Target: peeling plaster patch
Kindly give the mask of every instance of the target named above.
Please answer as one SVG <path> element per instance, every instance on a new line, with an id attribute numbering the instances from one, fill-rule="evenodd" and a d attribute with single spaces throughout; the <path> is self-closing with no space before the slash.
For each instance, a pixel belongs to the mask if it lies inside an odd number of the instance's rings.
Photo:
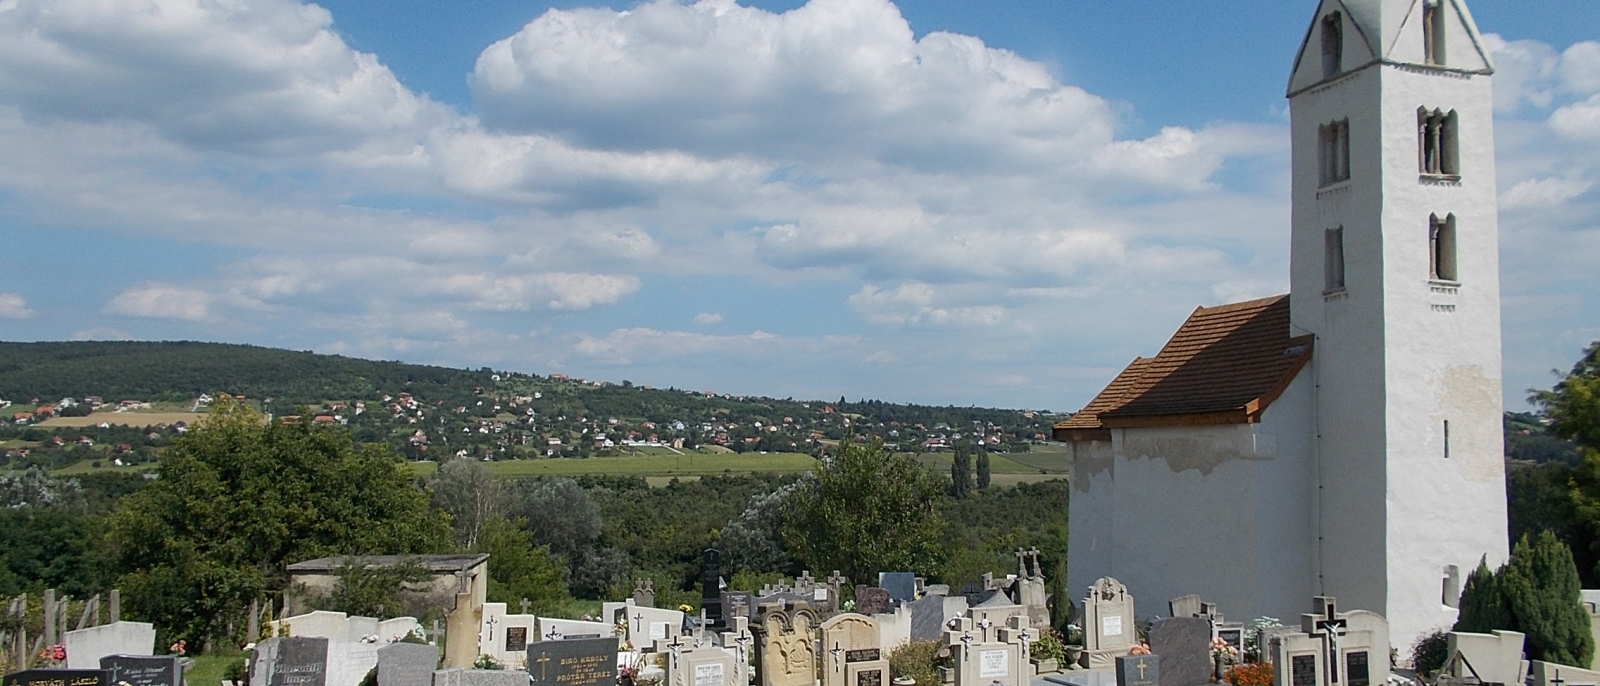
<path id="1" fill-rule="evenodd" d="M 1164 462 L 1174 474 L 1196 469 L 1203 476 L 1209 476 L 1218 466 L 1234 460 L 1257 460 L 1254 436 L 1247 425 L 1226 425 L 1213 427 L 1185 427 L 1131 430 L 1126 430 L 1119 457 L 1126 459 L 1141 458 Z"/>
<path id="2" fill-rule="evenodd" d="M 1501 419 L 1501 380 L 1487 377 L 1479 365 L 1447 366 L 1431 384 L 1439 392 L 1435 404 L 1437 411 L 1430 426 L 1431 443 L 1439 447 L 1441 459 L 1444 444 L 1443 427 L 1445 420 L 1450 421 L 1450 458 L 1468 481 L 1484 483 L 1503 479 L 1503 441 Z"/>
<path id="3" fill-rule="evenodd" d="M 1105 441 L 1094 441 L 1090 442 L 1073 442 L 1072 447 L 1073 455 L 1070 485 L 1075 492 L 1087 492 L 1091 490 L 1090 482 L 1094 477 L 1104 474 L 1109 476 L 1113 468 L 1115 457 L 1113 443 Z"/>

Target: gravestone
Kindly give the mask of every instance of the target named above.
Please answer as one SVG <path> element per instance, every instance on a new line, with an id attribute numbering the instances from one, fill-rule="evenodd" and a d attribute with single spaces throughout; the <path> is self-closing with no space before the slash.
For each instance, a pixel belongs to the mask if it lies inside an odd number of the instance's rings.
<path id="1" fill-rule="evenodd" d="M 1178 616 L 1154 621 L 1149 631 L 1149 644 L 1152 653 L 1159 658 L 1159 686 L 1197 686 L 1209 682 L 1213 672 L 1213 663 L 1211 655 L 1212 627 L 1209 619 L 1192 616 Z"/>
<path id="2" fill-rule="evenodd" d="M 753 620 L 756 606 L 755 596 L 749 592 L 730 591 L 721 593 L 722 607 L 726 624 L 732 627 L 734 617 L 742 617 Z"/>
<path id="3" fill-rule="evenodd" d="M 821 624 L 821 647 L 825 656 L 822 671 L 822 686 L 889 686 L 889 665 L 886 652 L 882 648 L 879 625 L 871 617 L 850 613 L 835 616 Z"/>
<path id="4" fill-rule="evenodd" d="M 471 669 L 460 671 L 460 686 L 528 686 L 529 682 L 528 673 L 522 670 L 491 670 Z"/>
<path id="5" fill-rule="evenodd" d="M 1114 666 L 1114 658 L 1127 654 L 1135 643 L 1136 635 L 1134 607 L 1134 600 L 1121 583 L 1110 577 L 1099 578 L 1089 589 L 1083 605 L 1085 652 L 1089 669 L 1108 668 Z"/>
<path id="6" fill-rule="evenodd" d="M 1195 617 L 1202 614 L 1203 601 L 1200 595 L 1190 594 L 1169 600 L 1169 612 L 1172 617 Z"/>
<path id="7" fill-rule="evenodd" d="M 646 652 L 652 651 L 656 640 L 669 640 L 682 634 L 685 615 L 682 611 L 629 605 L 627 609 L 627 639 L 635 649 Z"/>
<path id="8" fill-rule="evenodd" d="M 110 686 L 114 683 L 109 670 L 95 669 L 32 669 L 5 675 L 2 682 L 4 686 Z"/>
<path id="9" fill-rule="evenodd" d="M 506 603 L 485 603 L 482 608 L 479 636 L 479 653 L 491 657 L 510 668 L 521 668 L 527 644 L 538 639 L 538 616 L 524 613 L 516 614 L 508 613 Z M 596 637 L 610 634 L 609 628 L 596 632 L 590 632 Z"/>
<path id="10" fill-rule="evenodd" d="M 759 610 L 760 623 L 754 627 L 761 686 L 815 686 L 817 657 L 815 640 L 813 634 L 817 621 L 815 614 L 808 608 L 786 609 L 780 606 L 764 605 Z"/>
<path id="11" fill-rule="evenodd" d="M 891 602 L 891 595 L 886 589 L 861 585 L 857 585 L 855 591 L 855 605 L 854 612 L 868 616 L 888 612 Z"/>
<path id="12" fill-rule="evenodd" d="M 1387 622 L 1378 614 L 1366 611 L 1338 613 L 1334 597 L 1319 596 L 1313 600 L 1314 612 L 1302 615 L 1300 631 L 1273 632 L 1268 646 L 1274 664 L 1274 686 L 1384 686 L 1389 676 L 1389 647 Z"/>
<path id="13" fill-rule="evenodd" d="M 524 647 L 538 641 L 577 639 L 608 638 L 615 634 L 617 627 L 613 623 L 538 617 L 536 628 L 527 637 Z"/>
<path id="14" fill-rule="evenodd" d="M 682 641 L 682 637 L 676 637 L 671 641 L 656 641 L 655 652 L 667 655 L 666 686 L 748 686 L 739 679 L 748 679 L 747 675 L 736 661 L 738 651 L 717 646 L 689 644 Z"/>
<path id="15" fill-rule="evenodd" d="M 705 614 L 708 625 L 707 629 L 719 631 L 727 627 L 722 611 L 721 602 L 722 584 L 720 554 L 715 548 L 707 548 L 703 554 L 701 574 L 702 592 L 701 607 Z"/>
<path id="16" fill-rule="evenodd" d="M 405 643 L 393 643 L 377 649 L 377 678 L 378 686 L 430 686 L 434 672 L 438 666 L 439 654 L 437 647 L 425 644 Z"/>
<path id="17" fill-rule="evenodd" d="M 553 641 L 542 641 L 529 644 L 526 658 L 527 672 L 534 686 L 616 686 L 618 641 L 615 637 L 594 639 L 577 639 Z"/>
<path id="18" fill-rule="evenodd" d="M 1142 655 L 1138 656 L 1120 656 L 1116 658 L 1115 665 L 1117 686 L 1158 686 L 1160 682 L 1160 668 L 1158 656 L 1152 655 Z"/>
<path id="19" fill-rule="evenodd" d="M 1477 677 L 1483 684 L 1523 684 L 1526 677 L 1526 669 L 1522 660 L 1525 638 L 1523 633 L 1497 630 L 1490 634 L 1451 632 L 1447 634 L 1447 653 L 1453 659 L 1458 655 L 1464 659 L 1464 664 L 1457 660 L 1455 669 L 1451 669 L 1448 662 L 1446 670 L 1449 676 L 1460 678 L 1471 676 Z"/>
<path id="20" fill-rule="evenodd" d="M 178 656 L 139 656 L 113 655 L 100 658 L 100 668 L 111 672 L 112 683 L 118 684 L 125 683 L 131 686 L 183 686 L 183 668 Z"/>
<path id="21" fill-rule="evenodd" d="M 641 579 L 635 581 L 635 587 L 631 596 L 634 604 L 643 607 L 654 607 L 655 597 L 655 592 L 653 588 L 653 579 Z"/>
<path id="22" fill-rule="evenodd" d="M 1030 644 L 1037 639 L 1038 633 L 1030 627 L 1026 615 L 1012 615 L 1004 625 L 986 620 L 975 620 L 970 615 L 951 621 L 951 628 L 946 631 L 942 642 L 952 657 L 955 686 L 992 686 L 997 683 L 1003 686 L 1028 686 L 1033 675 L 1028 658 Z"/>
<path id="23" fill-rule="evenodd" d="M 67 650 L 67 669 L 97 670 L 100 666 L 100 658 L 111 655 L 149 656 L 154 654 L 156 635 L 155 627 L 150 623 L 118 621 L 103 625 L 79 630 L 65 632 L 62 642 Z"/>
<path id="24" fill-rule="evenodd" d="M 910 602 L 916 598 L 916 578 L 914 573 L 908 572 L 880 572 L 879 577 L 879 587 L 887 591 L 892 601 L 899 602 Z"/>
<path id="25" fill-rule="evenodd" d="M 965 598 L 928 595 L 907 605 L 911 617 L 910 640 L 915 641 L 938 640 L 941 636 L 947 621 L 964 613 L 966 609 Z M 958 602 L 961 606 L 959 611 L 951 612 L 952 604 Z"/>
<path id="26" fill-rule="evenodd" d="M 327 686 L 329 639 L 318 637 L 282 637 L 263 640 L 257 644 L 251 659 L 249 682 L 254 686 Z"/>
<path id="27" fill-rule="evenodd" d="M 1039 630 L 1050 626 L 1049 596 L 1040 558 L 1040 552 L 1036 547 L 1027 550 L 1019 549 L 1014 553 L 1019 563 L 1018 579 L 1015 584 L 1015 601 L 1024 607 L 1033 627 Z"/>

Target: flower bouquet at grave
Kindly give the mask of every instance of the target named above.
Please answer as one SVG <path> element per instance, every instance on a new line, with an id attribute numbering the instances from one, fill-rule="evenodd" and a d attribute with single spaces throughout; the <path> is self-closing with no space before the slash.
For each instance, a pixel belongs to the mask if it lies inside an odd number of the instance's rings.
<path id="1" fill-rule="evenodd" d="M 66 661 L 67 656 L 65 646 L 60 644 L 43 647 L 36 656 L 42 667 L 47 668 L 56 668 L 62 666 Z"/>
<path id="2" fill-rule="evenodd" d="M 618 671 L 618 681 L 621 686 L 655 686 L 661 682 L 658 678 L 646 678 L 641 675 L 646 666 L 646 656 L 638 653 L 630 653 L 625 662 Z"/>
<path id="3" fill-rule="evenodd" d="M 1224 639 L 1219 637 L 1212 640 L 1211 645 L 1211 652 L 1213 659 L 1221 664 L 1225 664 L 1229 665 L 1238 663 L 1240 659 L 1240 655 L 1239 650 L 1229 645 Z"/>
<path id="4" fill-rule="evenodd" d="M 1152 653 L 1148 644 L 1144 643 L 1140 643 L 1134 645 L 1129 651 L 1129 656 L 1138 656 L 1151 655 Z"/>
<path id="5" fill-rule="evenodd" d="M 1272 686 L 1274 678 L 1273 666 L 1269 663 L 1255 663 L 1232 666 L 1225 674 L 1225 681 L 1232 686 Z"/>

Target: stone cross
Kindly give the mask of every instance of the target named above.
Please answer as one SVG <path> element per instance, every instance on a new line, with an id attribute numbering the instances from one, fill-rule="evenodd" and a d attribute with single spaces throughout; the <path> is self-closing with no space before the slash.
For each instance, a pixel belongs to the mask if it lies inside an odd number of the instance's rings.
<path id="1" fill-rule="evenodd" d="M 1324 611 L 1322 617 L 1315 621 L 1314 630 L 1310 635 L 1322 637 L 1329 684 L 1336 684 L 1340 683 L 1339 672 L 1339 637 L 1343 635 L 1347 626 L 1347 620 L 1337 616 L 1335 601 L 1332 597 L 1324 597 L 1319 599 Z"/>
<path id="2" fill-rule="evenodd" d="M 520 602 L 521 610 L 521 614 L 528 614 L 531 603 L 528 598 L 522 598 Z"/>

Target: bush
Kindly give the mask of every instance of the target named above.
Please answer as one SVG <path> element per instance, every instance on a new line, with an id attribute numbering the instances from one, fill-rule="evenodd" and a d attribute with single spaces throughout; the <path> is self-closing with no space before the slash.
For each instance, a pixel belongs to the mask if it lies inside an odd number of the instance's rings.
<path id="1" fill-rule="evenodd" d="M 1431 677 L 1444 667 L 1445 663 L 1449 659 L 1447 634 L 1441 630 L 1435 630 L 1418 638 L 1411 648 L 1410 659 L 1413 667 L 1420 676 Z"/>
<path id="2" fill-rule="evenodd" d="M 1272 686 L 1274 679 L 1273 665 L 1269 663 L 1255 663 L 1235 666 L 1229 669 L 1225 675 L 1225 680 L 1232 686 Z"/>
<path id="3" fill-rule="evenodd" d="M 247 680 L 247 660 L 243 657 L 226 664 L 223 674 L 223 679 L 233 682 L 243 682 Z"/>
<path id="4" fill-rule="evenodd" d="M 892 651 L 889 659 L 892 678 L 911 678 L 920 686 L 933 686 L 940 683 L 936 668 L 941 665 L 942 645 L 936 641 L 914 641 L 901 646 Z"/>
<path id="5" fill-rule="evenodd" d="M 1454 630 L 1486 633 L 1499 628 L 1526 633 L 1528 658 L 1572 666 L 1588 666 L 1595 650 L 1587 613 L 1581 604 L 1577 569 L 1570 549 L 1551 533 L 1545 530 L 1536 537 L 1525 536 L 1518 541 L 1508 562 L 1492 573 L 1483 562 L 1470 576 L 1461 600 L 1461 614 Z"/>
<path id="6" fill-rule="evenodd" d="M 1065 661 L 1065 652 L 1062 640 L 1055 631 L 1047 629 L 1041 632 L 1040 638 L 1031 646 L 1031 656 L 1035 659 L 1043 660 L 1048 659 L 1054 659 L 1064 665 Z"/>

